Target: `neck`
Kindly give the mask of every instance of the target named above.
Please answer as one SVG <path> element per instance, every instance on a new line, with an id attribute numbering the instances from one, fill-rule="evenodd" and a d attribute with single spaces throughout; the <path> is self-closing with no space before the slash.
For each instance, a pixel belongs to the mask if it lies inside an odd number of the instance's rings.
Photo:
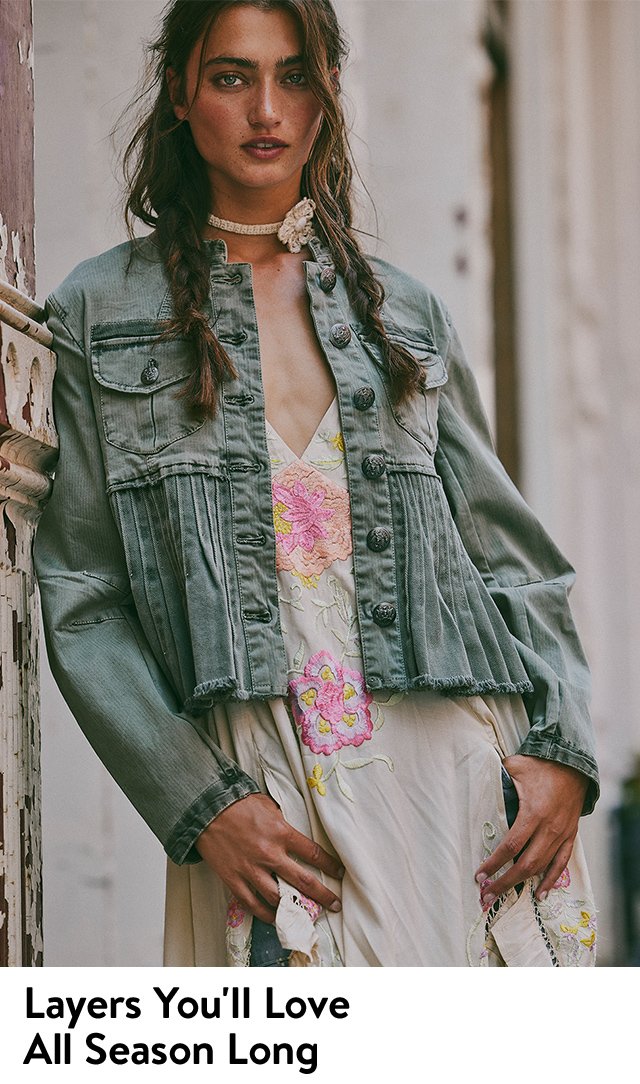
<path id="1" fill-rule="evenodd" d="M 271 189 L 258 188 L 254 189 L 237 187 L 230 190 L 222 186 L 211 187 L 211 211 L 219 218 L 238 223 L 251 224 L 262 224 L 282 221 L 287 213 L 300 199 L 300 177 L 294 177 L 291 183 L 279 185 Z"/>
<path id="2" fill-rule="evenodd" d="M 285 259 L 291 260 L 296 258 L 280 242 L 275 235 L 265 236 L 246 236 L 232 234 L 208 227 L 205 236 L 212 239 L 217 238 L 223 239 L 227 246 L 227 257 L 229 263 L 242 263 L 261 264 L 279 261 Z"/>

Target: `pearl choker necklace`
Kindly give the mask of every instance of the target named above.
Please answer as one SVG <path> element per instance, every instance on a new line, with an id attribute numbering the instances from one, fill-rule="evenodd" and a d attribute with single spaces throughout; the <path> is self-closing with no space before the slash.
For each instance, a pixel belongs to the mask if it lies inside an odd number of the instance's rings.
<path id="1" fill-rule="evenodd" d="M 260 236 L 277 234 L 279 240 L 293 253 L 299 252 L 303 246 L 307 244 L 312 235 L 312 228 L 311 224 L 316 206 L 312 199 L 305 197 L 292 208 L 281 222 L 267 224 L 251 225 L 221 219 L 212 214 L 208 216 L 208 224 L 225 232 L 245 235 Z"/>

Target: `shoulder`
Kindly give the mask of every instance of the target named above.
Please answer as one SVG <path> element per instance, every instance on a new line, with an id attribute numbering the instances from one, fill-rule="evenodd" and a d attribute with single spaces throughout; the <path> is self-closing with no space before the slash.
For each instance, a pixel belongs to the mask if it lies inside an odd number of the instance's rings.
<path id="1" fill-rule="evenodd" d="M 421 281 L 402 269 L 377 257 L 367 257 L 376 277 L 383 285 L 385 292 L 385 300 L 382 311 L 384 322 L 414 329 L 426 328 L 431 331 L 437 343 L 443 346 L 448 342 L 451 334 L 450 317 L 446 306 L 440 297 Z"/>
<path id="2" fill-rule="evenodd" d="M 114 306 L 121 311 L 126 310 L 131 298 L 138 298 L 162 284 L 164 273 L 159 253 L 151 235 L 122 243 L 79 263 L 47 298 L 45 305 L 47 313 L 56 315 L 70 326 L 81 327 L 89 317 L 89 323 L 101 320 L 103 312 L 113 310 Z"/>

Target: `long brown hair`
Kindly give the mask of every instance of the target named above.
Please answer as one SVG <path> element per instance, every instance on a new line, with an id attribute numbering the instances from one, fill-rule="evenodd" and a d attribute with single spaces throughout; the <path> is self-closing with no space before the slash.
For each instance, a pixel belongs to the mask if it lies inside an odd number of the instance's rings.
<path id="1" fill-rule="evenodd" d="M 322 109 L 323 120 L 303 176 L 304 193 L 316 202 L 316 229 L 323 234 L 338 272 L 344 277 L 349 299 L 367 334 L 381 349 L 391 397 L 400 400 L 421 386 L 421 367 L 405 349 L 389 342 L 380 315 L 385 292 L 361 250 L 352 227 L 351 192 L 353 169 L 335 70 L 340 71 L 348 51 L 330 0 L 173 0 L 165 9 L 160 36 L 149 46 L 150 58 L 145 88 L 135 102 L 142 103 L 155 94 L 152 108 L 144 114 L 124 153 L 126 188 L 125 213 L 131 237 L 135 217 L 155 229 L 155 236 L 170 282 L 174 311 L 161 337 L 186 337 L 193 343 L 196 365 L 183 394 L 198 413 L 213 417 L 217 407 L 218 389 L 225 376 L 237 377 L 233 362 L 216 337 L 207 312 L 210 264 L 203 238 L 210 206 L 210 188 L 205 163 L 196 149 L 188 123 L 176 121 L 165 74 L 170 66 L 176 74 L 176 93 L 179 100 L 185 99 L 187 61 L 198 41 L 202 38 L 197 94 L 209 35 L 218 15 L 233 3 L 248 3 L 262 10 L 281 8 L 292 12 L 301 30 L 306 77 Z"/>

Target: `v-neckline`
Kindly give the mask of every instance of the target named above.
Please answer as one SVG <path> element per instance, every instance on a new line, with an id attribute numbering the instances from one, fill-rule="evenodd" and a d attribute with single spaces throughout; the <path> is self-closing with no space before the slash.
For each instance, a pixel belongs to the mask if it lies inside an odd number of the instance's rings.
<path id="1" fill-rule="evenodd" d="M 266 426 L 271 432 L 280 442 L 286 450 L 295 460 L 300 461 L 304 460 L 311 447 L 315 441 L 321 428 L 327 417 L 337 403 L 337 395 L 335 395 L 324 414 L 319 421 L 313 433 L 301 455 L 297 455 L 290 447 L 268 419 L 265 414 Z"/>

